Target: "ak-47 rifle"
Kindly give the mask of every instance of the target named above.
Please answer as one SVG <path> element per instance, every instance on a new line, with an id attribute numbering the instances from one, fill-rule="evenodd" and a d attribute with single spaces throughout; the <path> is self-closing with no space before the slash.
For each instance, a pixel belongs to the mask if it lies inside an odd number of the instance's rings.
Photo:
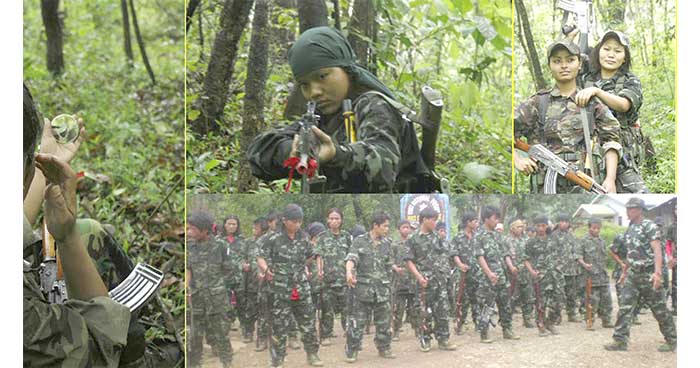
<path id="1" fill-rule="evenodd" d="M 607 194 L 607 190 L 599 184 L 591 177 L 583 172 L 577 165 L 571 164 L 559 157 L 541 144 L 536 144 L 530 145 L 516 138 L 514 147 L 528 153 L 530 157 L 543 164 L 547 169 L 545 177 L 544 194 L 556 194 L 556 184 L 557 176 L 560 175 L 571 182 L 590 192 L 598 194 Z"/>
<path id="2" fill-rule="evenodd" d="M 350 143 L 355 143 L 357 140 L 355 125 L 355 115 L 352 109 L 352 101 L 349 99 L 345 99 L 342 104 L 343 114 L 345 129 L 346 137 Z"/>
<path id="3" fill-rule="evenodd" d="M 345 347 L 346 356 L 350 356 L 352 349 L 350 342 L 356 340 L 355 332 L 357 328 L 357 321 L 355 317 L 356 307 L 356 287 L 348 287 L 346 293 L 347 316 L 346 321 L 346 329 L 345 329 L 347 336 Z"/>
<path id="4" fill-rule="evenodd" d="M 392 316 L 390 326 L 390 333 L 392 337 L 399 331 L 395 331 L 395 326 L 398 325 L 397 307 L 397 303 L 398 285 L 399 276 L 396 272 L 392 272 L 391 297 L 390 303 L 391 303 Z"/>
<path id="5" fill-rule="evenodd" d="M 59 257 L 56 250 L 55 240 L 48 230 L 46 223 L 44 221 L 43 232 L 42 250 L 43 256 L 43 261 L 40 266 L 40 277 L 41 289 L 45 294 L 49 303 L 54 304 L 64 304 L 68 299 L 66 286 Z"/>
<path id="6" fill-rule="evenodd" d="M 626 264 L 619 279 L 617 280 L 617 284 L 619 284 L 622 286 L 624 286 L 625 281 L 627 276 L 628 276 L 628 272 L 629 266 Z"/>
<path id="7" fill-rule="evenodd" d="M 455 313 L 456 317 L 455 322 L 455 331 L 457 331 L 459 327 L 463 324 L 464 320 L 464 316 L 462 311 L 463 299 L 466 286 L 466 279 L 467 273 L 459 271 L 461 273 L 460 278 L 458 293 L 456 301 L 456 309 Z"/>
<path id="8" fill-rule="evenodd" d="M 582 53 L 584 54 L 588 52 L 588 34 L 594 29 L 593 22 L 593 4 L 592 0 L 559 0 L 556 7 L 564 11 L 562 22 L 562 32 L 565 36 L 575 29 L 573 24 L 567 24 L 569 15 L 573 15 L 575 18 L 575 27 L 580 30 L 579 39 L 579 46 Z"/>
<path id="9" fill-rule="evenodd" d="M 300 127 L 298 134 L 299 136 L 297 147 L 297 157 L 292 157 L 284 161 L 283 167 L 290 168 L 288 181 L 284 191 L 289 192 L 295 170 L 301 177 L 301 193 L 305 194 L 310 192 L 310 184 L 325 182 L 325 177 L 316 175 L 315 174 L 319 164 L 314 156 L 316 139 L 312 129 L 313 126 L 317 126 L 319 116 L 315 114 L 316 103 L 310 100 L 307 104 L 307 111 L 299 121 Z"/>
<path id="10" fill-rule="evenodd" d="M 517 279 L 518 275 L 516 272 L 515 274 L 511 273 L 510 282 L 509 288 L 508 291 L 509 298 L 512 298 L 514 294 L 515 295 L 517 288 Z"/>
<path id="11" fill-rule="evenodd" d="M 432 328 L 430 327 L 432 319 L 432 310 L 427 305 L 425 298 L 425 288 L 420 285 L 417 286 L 420 288 L 420 294 L 419 298 L 420 302 L 420 315 L 421 319 L 419 327 L 420 330 L 418 336 L 419 342 L 422 347 L 426 347 L 429 342 L 429 337 L 432 332 Z"/>
<path id="12" fill-rule="evenodd" d="M 592 329 L 593 325 L 592 314 L 591 295 L 592 291 L 592 277 L 588 275 L 586 282 L 585 292 L 586 314 L 586 324 L 588 329 Z"/>
<path id="13" fill-rule="evenodd" d="M 544 324 L 545 310 L 542 304 L 542 299 L 540 283 L 539 277 L 537 277 L 533 280 L 534 292 L 535 290 L 536 304 L 537 318 L 536 323 L 539 329 L 544 329 Z"/>

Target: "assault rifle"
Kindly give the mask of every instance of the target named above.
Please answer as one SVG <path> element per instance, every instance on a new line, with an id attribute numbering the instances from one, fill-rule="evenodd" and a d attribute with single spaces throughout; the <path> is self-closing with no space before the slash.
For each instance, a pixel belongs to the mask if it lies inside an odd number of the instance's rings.
<path id="1" fill-rule="evenodd" d="M 542 299 L 540 283 L 539 276 L 533 280 L 534 292 L 535 290 L 536 303 L 537 319 L 536 323 L 539 329 L 544 329 L 544 324 L 545 310 L 542 304 Z"/>
<path id="2" fill-rule="evenodd" d="M 583 172 L 578 166 L 567 162 L 542 145 L 538 144 L 530 145 L 516 138 L 514 147 L 528 153 L 530 157 L 541 163 L 547 168 L 545 177 L 544 190 L 544 194 L 556 194 L 556 184 L 557 176 L 560 175 L 571 182 L 590 192 L 598 194 L 607 194 L 607 190 L 599 184 L 591 177 Z"/>
<path id="3" fill-rule="evenodd" d="M 463 298 L 466 286 L 466 280 L 467 272 L 461 272 L 459 285 L 458 294 L 456 302 L 456 309 L 455 313 L 456 317 L 455 326 L 455 330 L 456 332 L 463 323 L 464 319 L 463 311 L 462 313 Z"/>
<path id="4" fill-rule="evenodd" d="M 587 54 L 588 50 L 588 34 L 594 30 L 593 19 L 593 4 L 592 0 L 559 0 L 557 3 L 557 8 L 563 10 L 562 27 L 562 33 L 566 35 L 573 31 L 576 27 L 580 30 L 579 39 L 579 47 L 582 54 Z M 575 26 L 567 23 L 570 15 L 574 16 Z"/>
<path id="5" fill-rule="evenodd" d="M 427 305 L 425 298 L 425 290 L 422 286 L 418 285 L 420 289 L 420 315 L 421 319 L 419 328 L 420 330 L 418 336 L 419 342 L 421 347 L 424 348 L 428 346 L 429 342 L 429 337 L 432 332 L 432 328 L 430 327 L 432 320 L 432 311 Z"/>
<path id="6" fill-rule="evenodd" d="M 587 278 L 585 290 L 586 315 L 586 324 L 588 329 L 593 329 L 592 310 L 591 300 L 592 286 L 592 279 L 589 275 Z"/>
<path id="7" fill-rule="evenodd" d="M 347 336 L 345 347 L 345 352 L 347 357 L 349 357 L 352 351 L 352 346 L 351 348 L 350 342 L 356 340 L 355 332 L 357 328 L 357 321 L 355 317 L 356 309 L 356 287 L 348 287 L 346 294 L 346 302 L 348 311 L 346 321 L 346 329 L 345 329 Z"/>

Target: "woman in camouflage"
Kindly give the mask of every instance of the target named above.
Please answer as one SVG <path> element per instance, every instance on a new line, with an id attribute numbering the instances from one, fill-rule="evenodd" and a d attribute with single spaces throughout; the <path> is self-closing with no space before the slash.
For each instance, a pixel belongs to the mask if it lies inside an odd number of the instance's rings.
<path id="1" fill-rule="evenodd" d="M 305 99 L 316 103 L 316 114 L 320 114 L 319 126 L 311 128 L 317 140 L 313 155 L 318 163 L 317 174 L 327 177 L 325 185 L 311 185 L 310 192 L 408 192 L 425 191 L 420 182 L 429 172 L 419 153 L 417 138 L 413 125 L 406 121 L 396 107 L 395 95 L 373 74 L 360 65 L 347 39 L 338 30 L 327 27 L 315 27 L 304 32 L 289 51 L 288 60 L 297 84 Z M 297 142 L 301 124 L 297 122 L 290 125 L 266 132 L 255 138 L 248 148 L 247 155 L 253 175 L 264 180 L 272 180 L 290 177 L 289 160 L 297 156 Z M 344 125 L 344 113 L 347 108 L 347 99 L 351 104 L 351 109 L 355 116 L 355 125 Z M 357 132 L 352 134 L 350 126 Z"/>
<path id="2" fill-rule="evenodd" d="M 643 101 L 642 88 L 639 78 L 630 71 L 632 64 L 629 40 L 622 32 L 614 31 L 608 31 L 591 53 L 588 70 L 583 76 L 582 83 L 583 89 L 576 94 L 576 101 L 579 106 L 585 106 L 592 97 L 596 97 L 602 102 L 609 107 L 620 124 L 620 142 L 623 148 L 621 157 L 618 164 L 616 186 L 617 192 L 624 193 L 644 193 L 648 191 L 640 174 L 640 167 L 644 157 L 643 138 L 638 120 L 638 113 Z"/>

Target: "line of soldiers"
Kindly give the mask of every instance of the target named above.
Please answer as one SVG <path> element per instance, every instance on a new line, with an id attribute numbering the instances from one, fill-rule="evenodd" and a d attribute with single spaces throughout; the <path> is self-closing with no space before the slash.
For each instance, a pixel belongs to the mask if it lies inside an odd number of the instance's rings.
<path id="1" fill-rule="evenodd" d="M 388 236 L 391 218 L 381 210 L 373 214 L 369 231 L 351 234 L 342 229 L 343 215 L 336 207 L 327 212 L 327 227 L 317 221 L 302 230 L 303 210 L 296 204 L 287 205 L 281 214 L 275 213 L 254 223 L 253 238 L 242 242 L 238 249 L 226 248 L 227 240 L 222 237 L 213 241 L 221 245 L 220 254 L 238 255 L 234 264 L 245 283 L 231 279 L 228 284 L 235 286 L 244 342 L 252 342 L 253 331 L 257 329 L 256 351 L 269 350 L 271 367 L 283 366 L 288 338 L 300 333 L 308 365 L 324 365 L 318 355 L 319 345 L 328 346 L 337 335 L 333 330 L 335 317 L 340 315 L 345 337 L 345 360 L 355 363 L 362 348 L 362 339 L 369 324 L 375 324 L 374 343 L 381 357 L 392 360 L 391 342 L 399 340 L 405 315 L 412 326 L 421 352 L 431 351 L 433 338 L 440 350 L 456 350 L 457 346 L 450 341 L 450 318 L 457 336 L 465 333 L 469 312 L 483 343 L 493 343 L 490 330 L 500 324 L 504 339 L 519 340 L 512 327 L 513 303 L 522 309 L 524 328 L 538 327 L 541 336 L 559 333 L 555 326 L 561 322 L 561 312 L 565 308 L 570 322 L 579 322 L 580 313 L 588 316 L 590 330 L 597 314 L 605 328 L 615 327 L 614 343 L 606 346 L 608 350 L 626 350 L 633 316 L 640 301 L 650 307 L 667 342 L 658 349 L 671 352 L 676 346 L 675 323 L 665 304 L 665 292 L 657 284 L 655 257 L 660 235 L 656 225 L 642 217 L 643 201 L 635 197 L 627 205 L 631 224 L 626 233 L 617 239 L 611 251 L 621 262 L 621 274 L 616 278 L 619 289 L 620 310 L 616 325 L 612 324 L 612 304 L 606 267 L 608 249 L 600 237 L 601 221 L 594 218 L 589 221 L 588 234 L 579 240 L 571 233 L 569 217 L 560 216 L 554 231 L 550 232 L 547 217 L 536 216 L 534 234 L 524 235 L 525 223 L 521 220 L 512 221 L 509 235 L 502 234 L 498 208 L 482 206 L 480 219 L 474 211 L 467 211 L 461 219 L 460 231 L 449 243 L 440 236 L 438 213 L 429 207 L 420 212 L 418 228 L 414 229 L 408 221 L 398 222 L 400 240 L 393 242 Z M 225 365 L 230 363 L 228 349 L 215 335 L 222 331 L 227 334 L 230 325 L 226 313 L 219 313 L 214 321 L 225 326 L 208 338 Z M 202 352 L 198 354 L 189 355 L 189 363 L 198 363 Z M 454 307 L 450 303 L 449 291 L 453 289 Z M 588 293 L 584 292 L 587 279 L 591 284 Z M 199 316 L 195 321 L 211 317 Z"/>

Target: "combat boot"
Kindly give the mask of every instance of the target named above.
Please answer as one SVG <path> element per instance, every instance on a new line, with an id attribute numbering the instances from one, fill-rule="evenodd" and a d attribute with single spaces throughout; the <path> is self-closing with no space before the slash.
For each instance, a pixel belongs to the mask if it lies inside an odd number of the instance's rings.
<path id="1" fill-rule="evenodd" d="M 633 319 L 632 324 L 635 325 L 640 325 L 642 324 L 639 320 L 638 316 L 634 316 Z"/>
<path id="2" fill-rule="evenodd" d="M 569 315 L 568 318 L 568 322 L 578 323 L 580 322 L 579 318 L 575 315 Z"/>
<path id="3" fill-rule="evenodd" d="M 320 345 L 323 346 L 329 346 L 331 345 L 330 338 L 328 337 L 324 338 L 322 338 L 321 341 Z"/>
<path id="4" fill-rule="evenodd" d="M 539 332 L 539 336 L 541 337 L 545 337 L 549 335 L 549 333 L 545 327 L 538 327 Z"/>
<path id="5" fill-rule="evenodd" d="M 604 320 L 602 324 L 602 327 L 605 328 L 614 328 L 614 325 L 608 320 Z"/>
<path id="6" fill-rule="evenodd" d="M 396 357 L 396 356 L 392 351 L 391 349 L 387 349 L 385 350 L 379 351 L 379 356 L 386 359 L 395 359 Z"/>
<path id="7" fill-rule="evenodd" d="M 532 321 L 531 318 L 525 318 L 523 321 L 523 326 L 526 328 L 534 328 L 535 326 Z"/>
<path id="8" fill-rule="evenodd" d="M 443 340 L 438 342 L 438 348 L 441 350 L 452 351 L 457 349 L 457 348 L 456 344 L 453 343 L 448 340 Z"/>
<path id="9" fill-rule="evenodd" d="M 323 366 L 323 363 L 316 353 L 310 353 L 308 354 L 307 355 L 307 363 L 312 366 L 319 366 L 317 367 Z"/>
<path id="10" fill-rule="evenodd" d="M 464 335 L 464 330 L 463 325 L 459 325 L 455 327 L 455 334 L 459 336 Z"/>
<path id="11" fill-rule="evenodd" d="M 610 344 L 605 345 L 604 348 L 609 351 L 627 351 L 627 345 L 624 341 L 614 340 L 614 342 Z"/>
<path id="12" fill-rule="evenodd" d="M 514 334 L 514 333 L 511 328 L 507 328 L 503 329 L 503 337 L 504 339 L 513 340 L 520 340 L 520 337 Z"/>
<path id="13" fill-rule="evenodd" d="M 550 334 L 555 335 L 559 335 L 559 333 L 558 331 L 553 324 L 545 327 L 550 333 Z"/>
<path id="14" fill-rule="evenodd" d="M 357 361 L 358 356 L 358 352 L 356 351 L 350 351 L 346 356 L 345 361 L 348 363 L 353 363 Z"/>
<path id="15" fill-rule="evenodd" d="M 288 341 L 288 345 L 290 349 L 294 350 L 298 350 L 300 349 L 300 345 L 298 339 L 298 337 L 294 336 L 293 337 L 289 337 Z"/>
<path id="16" fill-rule="evenodd" d="M 283 368 L 284 366 L 284 361 L 282 360 L 272 360 L 270 363 L 270 368 Z"/>
<path id="17" fill-rule="evenodd" d="M 657 351 L 662 352 L 674 352 L 676 349 L 676 344 L 675 342 L 673 343 L 666 343 L 657 348 Z"/>
<path id="18" fill-rule="evenodd" d="M 482 330 L 480 333 L 480 342 L 485 344 L 489 344 L 493 342 L 493 340 L 489 338 L 489 335 L 488 330 Z"/>
<path id="19" fill-rule="evenodd" d="M 264 351 L 268 349 L 267 339 L 261 339 L 261 341 L 257 344 L 255 349 L 253 351 L 260 352 Z"/>
<path id="20" fill-rule="evenodd" d="M 399 330 L 395 330 L 392 336 L 392 341 L 399 341 Z"/>
<path id="21" fill-rule="evenodd" d="M 419 339 L 420 348 L 421 352 L 429 352 L 431 349 L 431 343 L 429 339 L 427 338 L 425 339 Z"/>

